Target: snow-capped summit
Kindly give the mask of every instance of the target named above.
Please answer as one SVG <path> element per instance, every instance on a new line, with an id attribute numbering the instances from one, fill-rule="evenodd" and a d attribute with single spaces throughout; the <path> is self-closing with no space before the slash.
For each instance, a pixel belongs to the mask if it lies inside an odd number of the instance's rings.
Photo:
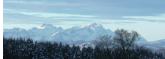
<path id="1" fill-rule="evenodd" d="M 93 24 L 89 24 L 81 27 L 82 28 L 87 28 L 92 30 L 99 29 L 103 29 L 103 26 L 101 24 L 95 23 L 91 23 Z"/>
<path id="2" fill-rule="evenodd" d="M 80 27 L 74 27 L 70 28 L 58 33 L 55 34 L 57 35 L 52 36 L 52 39 L 58 41 L 62 42 L 66 42 L 70 44 L 71 43 L 72 45 L 72 42 L 82 41 L 82 42 L 95 40 L 97 38 L 100 36 L 105 35 L 110 35 L 113 33 L 111 32 L 113 31 L 109 30 L 106 29 L 102 27 L 104 26 L 95 23 L 93 24 L 92 24 Z"/>
<path id="3" fill-rule="evenodd" d="M 35 29 L 57 29 L 55 28 L 59 29 L 63 29 L 61 27 L 57 27 L 52 25 L 53 24 L 41 24 L 40 26 L 32 28 Z"/>
<path id="4" fill-rule="evenodd" d="M 101 24 L 95 23 L 91 23 L 93 24 L 89 24 L 85 26 L 82 27 L 86 28 L 84 27 L 92 28 L 103 27 Z"/>
<path id="5" fill-rule="evenodd" d="M 51 24 L 42 24 L 41 27 L 55 27 Z"/>
<path id="6" fill-rule="evenodd" d="M 47 41 L 52 40 L 50 38 L 52 34 L 57 33 L 55 32 L 59 32 L 63 30 L 61 27 L 56 27 L 51 24 L 42 24 L 41 26 L 37 27 L 35 27 L 31 29 L 28 31 L 31 36 L 32 39 L 36 40 Z"/>
<path id="7" fill-rule="evenodd" d="M 43 24 L 38 28 L 43 28 L 41 29 L 48 28 L 53 28 L 55 27 L 51 24 Z"/>

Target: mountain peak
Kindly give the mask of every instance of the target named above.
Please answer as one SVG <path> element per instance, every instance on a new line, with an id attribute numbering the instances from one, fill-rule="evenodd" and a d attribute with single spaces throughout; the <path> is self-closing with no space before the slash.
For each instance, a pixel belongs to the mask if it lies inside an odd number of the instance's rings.
<path id="1" fill-rule="evenodd" d="M 49 28 L 53 28 L 55 27 L 51 24 L 42 24 L 42 25 L 38 27 L 38 29 L 42 29 Z"/>
<path id="2" fill-rule="evenodd" d="M 96 27 L 101 26 L 103 26 L 101 24 L 93 23 L 88 26 Z"/>
<path id="3" fill-rule="evenodd" d="M 42 24 L 41 27 L 55 27 L 51 24 Z"/>
<path id="4" fill-rule="evenodd" d="M 93 24 L 89 24 L 85 26 L 83 27 L 85 28 L 102 28 L 102 25 L 97 23 L 91 23 Z"/>

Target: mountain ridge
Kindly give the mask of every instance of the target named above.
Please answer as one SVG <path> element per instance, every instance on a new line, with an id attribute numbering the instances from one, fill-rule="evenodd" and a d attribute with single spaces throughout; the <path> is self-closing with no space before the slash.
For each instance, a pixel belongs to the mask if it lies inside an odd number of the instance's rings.
<path id="1" fill-rule="evenodd" d="M 94 38 L 91 38 L 94 37 L 96 38 L 98 36 L 101 34 L 108 34 L 113 32 L 110 30 L 105 29 L 101 24 L 93 23 L 91 24 L 79 27 L 76 26 L 71 28 L 65 29 L 64 29 L 60 27 L 53 26 L 52 24 L 42 24 L 42 25 L 38 27 L 34 27 L 28 30 L 23 29 L 21 28 L 5 29 L 4 30 L 4 37 L 7 38 L 11 37 L 18 38 L 20 37 L 27 38 L 29 37 L 37 41 L 40 40 L 46 41 L 46 40 L 43 39 L 47 39 L 47 41 L 58 41 L 62 42 L 64 42 L 59 40 L 73 40 L 73 41 L 76 40 L 82 40 L 83 36 L 85 36 L 83 37 L 87 36 L 89 37 L 83 39 L 89 40 L 93 40 Z M 27 34 L 24 36 L 20 36 L 23 34 Z M 68 36 L 67 38 L 68 39 L 64 38 L 65 37 Z M 76 35 L 78 35 L 80 36 L 77 36 L 77 38 Z M 76 37 L 73 39 L 71 38 Z M 19 31 L 22 30 L 24 31 Z M 21 34 L 21 35 L 17 35 L 20 34 Z M 91 37 L 89 36 L 93 36 Z M 82 37 L 80 38 L 78 37 L 80 37 Z M 11 34 L 12 33 L 14 34 Z M 9 35 L 10 34 L 12 35 Z M 56 38 L 57 37 L 59 38 Z"/>
<path id="2" fill-rule="evenodd" d="M 53 26 L 52 24 L 42 24 L 42 25 L 38 27 L 34 27 L 28 30 L 23 29 L 21 28 L 5 29 L 4 30 L 3 35 L 4 33 L 4 38 L 30 38 L 34 40 L 35 41 L 44 41 L 42 42 L 46 41 L 55 42 L 60 42 L 68 44 L 83 44 L 85 45 L 86 41 L 89 45 L 89 42 L 93 41 L 97 39 L 101 36 L 106 35 L 114 35 L 114 31 L 113 33 L 110 29 L 105 29 L 101 24 L 93 23 L 91 24 L 90 24 L 83 26 L 79 26 L 79 27 L 77 26 L 66 29 L 64 29 L 60 27 Z M 162 43 L 163 44 L 161 40 L 160 41 L 148 42 L 142 37 L 138 37 L 142 40 L 137 41 L 136 43 L 140 45 L 144 45 L 156 47 L 162 47 Z M 165 42 L 165 40 L 162 41 Z"/>

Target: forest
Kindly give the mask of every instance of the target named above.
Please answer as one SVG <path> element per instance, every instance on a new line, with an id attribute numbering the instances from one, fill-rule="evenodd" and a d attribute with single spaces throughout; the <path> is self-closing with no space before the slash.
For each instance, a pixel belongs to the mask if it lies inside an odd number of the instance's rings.
<path id="1" fill-rule="evenodd" d="M 163 55 L 163 53 L 160 53 L 152 52 L 152 50 L 148 48 L 146 48 L 142 46 L 138 46 L 134 44 L 135 39 L 138 34 L 136 32 L 132 32 L 130 33 L 124 30 L 119 30 L 115 32 L 118 36 L 116 38 L 112 38 L 116 40 L 114 41 L 120 44 L 116 45 L 115 44 L 116 48 L 108 48 L 110 47 L 104 44 L 106 44 L 105 39 L 99 39 L 102 40 L 96 43 L 98 44 L 94 47 L 82 47 L 75 45 L 70 46 L 69 44 L 66 44 L 54 42 L 55 43 L 49 42 L 41 42 L 33 41 L 32 39 L 28 38 L 16 38 L 18 39 L 10 38 L 3 38 L 3 58 L 6 59 L 165 59 L 165 58 Z M 102 37 L 100 38 L 105 38 L 106 36 Z M 130 38 L 131 37 L 133 38 Z"/>

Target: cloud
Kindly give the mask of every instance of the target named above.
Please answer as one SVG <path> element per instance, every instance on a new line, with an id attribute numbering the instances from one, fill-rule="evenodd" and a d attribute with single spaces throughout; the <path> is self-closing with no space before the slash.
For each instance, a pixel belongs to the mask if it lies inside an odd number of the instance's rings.
<path id="1" fill-rule="evenodd" d="M 36 0 L 32 1 L 20 0 L 8 0 L 3 2 L 6 4 L 6 3 L 10 4 L 14 4 L 19 5 L 19 4 L 26 5 L 24 4 L 29 5 L 34 5 L 47 6 L 61 7 L 78 7 L 83 5 L 85 4 L 82 4 L 74 2 L 58 1 L 54 2 L 50 2 L 49 0 L 47 1 L 40 1 Z"/>
<path id="2" fill-rule="evenodd" d="M 18 20 L 21 19 L 28 20 L 29 18 L 29 21 L 36 21 L 34 22 L 38 21 L 36 22 L 40 21 L 44 23 L 45 22 L 49 22 L 49 23 L 53 22 L 57 22 L 55 23 L 60 22 L 58 23 L 63 22 L 69 22 L 67 23 L 72 22 L 70 23 L 75 22 L 88 22 L 86 23 L 91 22 L 89 23 L 93 22 L 100 23 L 98 22 L 107 24 L 110 23 L 115 23 L 119 24 L 128 23 L 137 23 L 137 21 L 131 20 L 115 19 L 106 19 L 99 16 L 89 15 L 76 14 L 60 13 L 56 13 L 40 12 L 29 12 L 20 10 L 8 9 L 4 9 L 4 14 L 6 15 L 5 19 L 9 20 L 11 19 L 11 16 L 13 16 L 12 19 Z M 17 15 L 18 13 L 17 19 L 15 16 L 12 15 Z M 10 17 L 10 19 L 7 18 Z"/>
<path id="3" fill-rule="evenodd" d="M 159 14 L 161 15 L 149 16 L 124 16 L 121 18 L 128 19 L 138 21 L 143 21 L 156 22 L 165 22 L 165 14 Z"/>
<path id="4" fill-rule="evenodd" d="M 9 1 L 4 1 L 4 3 L 11 3 L 24 4 L 42 4 L 44 2 L 35 1 L 31 1 L 33 2 L 29 1 L 24 1 L 18 0 L 20 1 L 16 0 L 7 0 Z"/>
<path id="5" fill-rule="evenodd" d="M 121 24 L 128 23 L 130 24 L 137 23 L 137 22 L 129 20 L 123 20 L 109 19 L 105 19 L 98 16 L 88 15 L 75 14 L 59 13 L 54 13 L 38 12 L 30 12 L 18 10 L 10 9 L 4 9 L 4 15 L 5 15 L 4 19 L 5 23 L 9 23 L 8 24 L 10 23 L 15 24 L 19 23 L 19 24 L 23 23 L 30 24 L 37 24 L 46 23 L 55 24 L 53 23 L 59 24 L 66 25 L 74 23 L 77 25 L 83 23 L 95 23 L 110 24 Z"/>
<path id="6" fill-rule="evenodd" d="M 31 12 L 21 11 L 10 9 L 4 9 L 4 13 L 13 13 L 20 14 L 33 16 L 37 17 L 48 18 L 70 18 L 68 17 L 72 18 L 70 17 L 75 18 L 92 18 L 97 17 L 92 15 L 87 15 L 75 14 L 61 13 L 54 13 L 40 12 Z"/>

